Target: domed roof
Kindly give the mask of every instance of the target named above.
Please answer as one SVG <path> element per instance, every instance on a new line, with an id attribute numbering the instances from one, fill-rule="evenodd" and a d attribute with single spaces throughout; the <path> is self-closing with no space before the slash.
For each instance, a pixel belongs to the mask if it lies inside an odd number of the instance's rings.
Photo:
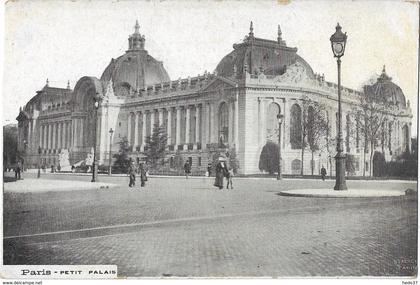
<path id="1" fill-rule="evenodd" d="M 129 48 L 124 55 L 121 56 L 116 59 L 112 59 L 110 63 L 104 71 L 101 77 L 101 81 L 108 81 L 112 79 L 115 89 L 121 86 L 135 90 L 142 89 L 146 86 L 170 81 L 169 76 L 164 67 L 162 62 L 157 60 L 148 54 L 148 52 L 144 49 L 145 37 L 139 33 L 139 27 L 138 22 L 136 22 L 135 31 L 129 38 Z"/>
<path id="2" fill-rule="evenodd" d="M 250 31 L 242 43 L 233 45 L 234 50 L 224 57 L 219 63 L 216 68 L 216 73 L 218 75 L 230 78 L 241 78 L 245 71 L 251 74 L 257 74 L 262 72 L 266 75 L 271 75 L 275 76 L 283 74 L 288 66 L 298 62 L 302 63 L 305 67 L 307 73 L 310 78 L 314 78 L 313 70 L 307 62 L 297 54 L 297 48 L 288 47 L 281 36 L 282 34 L 279 25 L 278 28 L 278 36 L 277 41 L 268 40 L 254 37 L 252 21 L 251 24 Z"/>
<path id="3" fill-rule="evenodd" d="M 365 92 L 373 92 L 378 99 L 391 103 L 400 107 L 405 108 L 406 106 L 406 99 L 400 87 L 392 82 L 392 78 L 387 75 L 385 69 L 385 65 L 379 78 L 377 78 L 377 82 L 372 85 L 365 87 Z"/>

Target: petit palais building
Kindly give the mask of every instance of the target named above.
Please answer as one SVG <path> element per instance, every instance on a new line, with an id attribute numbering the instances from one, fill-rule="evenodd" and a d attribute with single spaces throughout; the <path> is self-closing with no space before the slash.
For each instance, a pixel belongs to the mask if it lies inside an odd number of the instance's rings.
<path id="1" fill-rule="evenodd" d="M 260 174 L 259 161 L 263 147 L 269 142 L 278 143 L 278 113 L 284 116 L 281 126 L 281 144 L 283 174 L 300 174 L 302 166 L 304 174 L 318 173 L 323 165 L 329 173 L 335 173 L 335 146 L 320 147 L 313 157 L 309 150 L 305 150 L 302 164 L 302 128 L 304 99 L 323 104 L 330 131 L 327 136 L 335 139 L 337 132 L 338 89 L 336 84 L 324 80 L 324 76 L 315 73 L 307 62 L 297 54 L 297 48 L 286 46 L 279 26 L 276 40 L 254 37 L 252 23 L 248 34 L 241 43 L 233 45 L 233 50 L 222 59 L 212 73 L 175 80 L 171 80 L 162 63 L 150 55 L 146 49 L 144 36 L 139 31 L 139 26 L 136 22 L 134 33 L 128 37 L 128 50 L 116 59 L 112 59 L 99 78 L 87 76 L 80 78 L 73 89 L 53 87 L 47 83 L 39 92 L 22 107 L 18 116 L 18 149 L 23 155 L 25 168 L 38 168 L 38 163 L 47 167 L 60 165 L 62 170 L 91 161 L 96 133 L 96 153 L 99 165 L 107 166 L 111 157 L 120 150 L 119 142 L 126 137 L 130 146 L 130 156 L 135 161 L 141 161 L 146 137 L 151 135 L 155 123 L 164 126 L 168 139 L 168 164 L 171 169 L 175 155 L 191 162 L 193 173 L 203 174 L 217 152 L 235 152 L 239 167 L 238 174 Z M 402 91 L 387 74 L 384 67 L 380 76 L 372 86 L 380 96 L 392 104 L 382 129 L 384 136 L 376 145 L 387 161 L 410 149 L 412 110 Z M 368 155 L 364 155 L 364 145 L 352 112 L 363 93 L 342 86 L 342 125 L 345 153 L 353 156 L 356 162 L 352 175 L 361 175 L 370 168 Z M 102 99 L 95 113 L 94 97 L 99 95 Z M 349 135 L 352 131 L 358 135 Z"/>

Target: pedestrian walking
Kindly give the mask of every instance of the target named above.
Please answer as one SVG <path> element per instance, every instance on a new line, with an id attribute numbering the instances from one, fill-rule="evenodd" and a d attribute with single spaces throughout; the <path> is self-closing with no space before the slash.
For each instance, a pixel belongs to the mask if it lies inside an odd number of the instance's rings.
<path id="1" fill-rule="evenodd" d="M 188 178 L 189 174 L 190 176 L 191 170 L 191 166 L 189 162 L 190 161 L 186 161 L 184 165 L 184 170 L 186 177 L 187 180 Z"/>
<path id="2" fill-rule="evenodd" d="M 147 182 L 147 174 L 145 169 L 144 168 L 143 163 L 140 163 L 139 168 L 140 179 L 141 183 L 141 187 L 144 187 L 145 185 L 146 180 Z"/>
<path id="3" fill-rule="evenodd" d="M 229 184 L 232 190 L 233 188 L 233 184 L 232 180 L 234 175 L 233 168 L 229 167 L 229 169 L 228 169 L 226 177 L 227 181 L 227 189 L 229 189 Z"/>
<path id="4" fill-rule="evenodd" d="M 326 174 L 327 174 L 326 170 L 324 166 L 322 166 L 321 171 L 321 177 L 324 182 L 325 180 Z"/>
<path id="5" fill-rule="evenodd" d="M 214 186 L 218 187 L 219 189 L 223 189 L 224 185 L 224 184 L 223 180 L 225 176 L 227 171 L 226 167 L 225 160 L 223 157 L 219 157 L 219 161 L 216 166 L 216 170 L 215 181 Z"/>
<path id="6" fill-rule="evenodd" d="M 134 163 L 131 163 L 129 169 L 129 187 L 131 187 L 135 186 L 135 178 L 136 180 L 135 173 L 135 168 L 133 164 Z"/>
<path id="7" fill-rule="evenodd" d="M 21 180 L 21 166 L 20 162 L 17 162 L 17 164 L 15 168 L 15 180 Z"/>

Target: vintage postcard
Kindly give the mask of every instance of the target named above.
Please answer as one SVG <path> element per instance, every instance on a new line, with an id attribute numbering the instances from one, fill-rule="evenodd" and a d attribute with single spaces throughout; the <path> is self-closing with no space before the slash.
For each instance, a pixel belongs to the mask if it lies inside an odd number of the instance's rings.
<path id="1" fill-rule="evenodd" d="M 150 278 L 230 278 L 399 277 L 408 282 L 416 282 L 418 245 L 418 89 L 419 3 L 413 1 L 31 1 L 5 1 L 2 114 L 3 132 L 3 247 L 1 277 L 14 280 Z"/>

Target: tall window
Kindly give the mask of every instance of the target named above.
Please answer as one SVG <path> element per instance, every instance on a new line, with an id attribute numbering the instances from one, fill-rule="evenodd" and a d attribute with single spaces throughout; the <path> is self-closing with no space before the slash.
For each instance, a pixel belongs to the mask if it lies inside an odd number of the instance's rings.
<path id="1" fill-rule="evenodd" d="M 310 107 L 309 105 L 308 110 L 307 120 L 308 124 L 308 137 L 307 137 L 309 145 L 314 145 L 314 128 L 317 127 L 313 125 L 314 119 L 314 109 L 311 105 Z"/>
<path id="2" fill-rule="evenodd" d="M 278 104 L 274 103 L 271 103 L 268 108 L 267 117 L 267 130 L 266 135 L 267 133 L 266 139 L 273 142 L 278 143 L 278 133 L 279 135 L 278 128 L 278 121 L 277 116 L 280 112 L 280 108 Z"/>
<path id="3" fill-rule="evenodd" d="M 302 112 L 300 106 L 296 104 L 295 104 L 291 107 L 290 126 L 290 140 L 291 148 L 294 149 L 298 149 L 302 147 Z"/>
<path id="4" fill-rule="evenodd" d="M 224 102 L 220 105 L 219 110 L 219 142 L 222 143 L 227 143 L 229 138 L 228 136 L 229 132 L 228 118 L 229 114 L 228 105 Z"/>

